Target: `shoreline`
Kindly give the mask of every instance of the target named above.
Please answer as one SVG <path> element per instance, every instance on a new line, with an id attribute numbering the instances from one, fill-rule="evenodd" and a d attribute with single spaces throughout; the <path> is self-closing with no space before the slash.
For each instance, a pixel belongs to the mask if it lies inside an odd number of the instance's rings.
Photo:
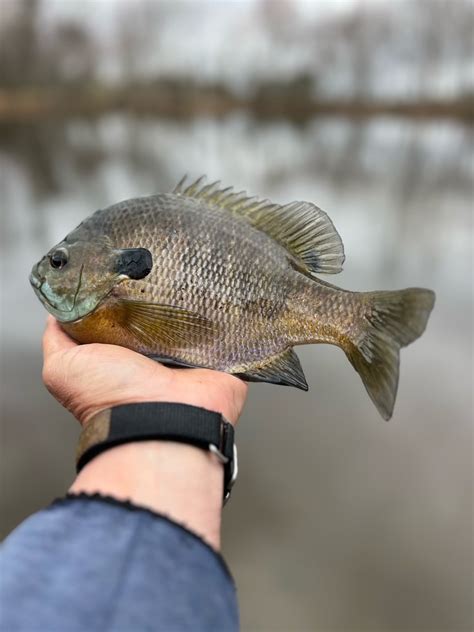
<path id="1" fill-rule="evenodd" d="M 19 122 L 40 120 L 51 117 L 68 118 L 72 116 L 97 117 L 110 112 L 122 112 L 138 115 L 147 115 L 178 119 L 187 119 L 199 116 L 224 117 L 234 112 L 247 112 L 260 119 L 284 119 L 302 123 L 318 116 L 354 119 L 362 119 L 384 116 L 417 119 L 450 119 L 467 124 L 472 124 L 474 117 L 474 100 L 470 98 L 449 100 L 391 101 L 347 100 L 314 100 L 304 95 L 285 90 L 273 95 L 256 94 L 245 98 L 237 97 L 221 89 L 196 86 L 158 84 L 152 87 L 130 86 L 126 88 L 80 87 L 4 89 L 0 88 L 0 122 Z"/>

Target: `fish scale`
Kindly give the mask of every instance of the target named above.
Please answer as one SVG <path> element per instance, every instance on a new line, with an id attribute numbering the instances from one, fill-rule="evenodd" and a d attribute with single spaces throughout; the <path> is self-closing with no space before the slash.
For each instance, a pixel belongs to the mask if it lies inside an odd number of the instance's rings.
<path id="1" fill-rule="evenodd" d="M 144 298 L 160 303 L 182 306 L 211 320 L 216 325 L 216 336 L 210 341 L 205 341 L 200 337 L 190 337 L 186 354 L 176 356 L 178 360 L 191 364 L 227 369 L 230 363 L 241 366 L 285 349 L 288 343 L 282 335 L 276 336 L 275 332 L 279 329 L 278 317 L 285 309 L 289 273 L 285 250 L 275 253 L 274 242 L 264 234 L 250 228 L 255 235 L 248 236 L 249 226 L 237 217 L 227 215 L 194 199 L 181 200 L 172 195 L 162 195 L 144 199 L 124 207 L 123 203 L 110 208 L 105 218 L 101 212 L 91 218 L 88 230 L 95 232 L 95 216 L 102 232 L 110 237 L 116 247 L 127 248 L 139 245 L 152 251 L 154 263 L 153 270 L 141 283 L 140 287 L 131 281 L 119 284 L 115 296 L 139 299 L 145 287 Z M 177 351 L 167 347 L 148 350 L 155 355 L 169 356 Z M 267 266 L 254 267 L 251 262 L 262 252 Z"/>
<path id="2" fill-rule="evenodd" d="M 73 338 L 82 343 L 101 342 L 122 345 L 149 356 L 180 365 L 211 368 L 232 373 L 249 380 L 289 385 L 308 390 L 304 374 L 293 347 L 302 344 L 328 343 L 340 346 L 360 375 L 369 394 L 384 419 L 391 416 L 397 391 L 399 350 L 422 334 L 434 303 L 434 293 L 417 287 L 394 292 L 349 292 L 325 282 L 315 275 L 340 272 L 344 258 L 343 242 L 326 213 L 308 201 L 280 205 L 220 187 L 219 183 L 205 184 L 201 179 L 188 185 L 183 179 L 173 192 L 128 200 L 95 212 L 58 244 L 32 269 L 31 282 L 40 300 Z"/>

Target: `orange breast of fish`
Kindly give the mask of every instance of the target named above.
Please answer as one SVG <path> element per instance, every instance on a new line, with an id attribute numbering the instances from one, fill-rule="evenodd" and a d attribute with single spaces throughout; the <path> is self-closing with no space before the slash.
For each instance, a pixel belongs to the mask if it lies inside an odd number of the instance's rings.
<path id="1" fill-rule="evenodd" d="M 61 323 L 62 328 L 75 340 L 80 343 L 88 343 L 97 342 L 118 345 L 133 349 L 137 349 L 137 340 L 124 325 L 122 311 L 117 303 L 111 302 L 99 306 L 95 311 L 83 318 L 77 321 L 69 323 Z"/>

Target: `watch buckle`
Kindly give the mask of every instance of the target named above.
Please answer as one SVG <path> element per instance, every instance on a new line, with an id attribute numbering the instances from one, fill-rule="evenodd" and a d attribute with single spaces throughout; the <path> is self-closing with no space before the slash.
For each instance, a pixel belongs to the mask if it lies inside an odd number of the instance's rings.
<path id="1" fill-rule="evenodd" d="M 225 466 L 229 465 L 230 461 L 231 469 L 231 473 L 230 478 L 228 482 L 224 491 L 224 505 L 230 497 L 233 485 L 234 485 L 237 479 L 238 473 L 238 453 L 236 444 L 234 442 L 233 447 L 233 458 L 231 462 L 229 458 L 224 455 L 214 444 L 209 444 L 209 451 L 216 456 L 221 463 Z"/>

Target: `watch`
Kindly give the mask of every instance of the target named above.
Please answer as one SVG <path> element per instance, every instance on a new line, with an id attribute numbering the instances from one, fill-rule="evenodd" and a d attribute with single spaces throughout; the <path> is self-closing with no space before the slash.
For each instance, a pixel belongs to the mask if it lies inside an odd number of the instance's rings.
<path id="1" fill-rule="evenodd" d="M 157 402 L 142 402 L 122 405 L 101 411 L 93 416 L 81 432 L 77 453 L 76 468 L 78 472 L 95 457 L 110 448 L 130 442 L 155 440 L 180 442 L 192 445 L 211 452 L 224 465 L 224 503 L 228 500 L 237 477 L 238 471 L 237 448 L 234 442 L 234 428 L 221 414 L 198 407 L 179 403 Z"/>

